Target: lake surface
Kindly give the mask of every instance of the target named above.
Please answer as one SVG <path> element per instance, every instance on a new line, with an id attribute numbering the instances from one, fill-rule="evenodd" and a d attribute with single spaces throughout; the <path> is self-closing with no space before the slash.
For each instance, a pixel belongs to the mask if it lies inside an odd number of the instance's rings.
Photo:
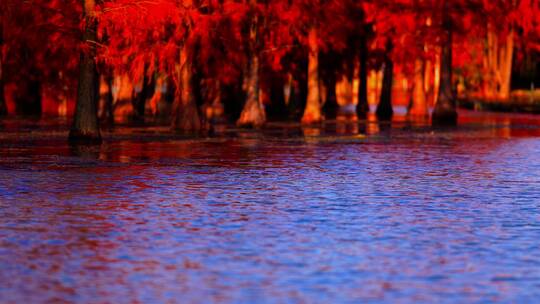
<path id="1" fill-rule="evenodd" d="M 66 134 L 62 123 L 3 121 L 0 128 L 0 303 L 80 302 L 85 303 L 177 302 L 182 303 L 242 303 L 477 302 L 536 302 L 540 297 L 540 116 L 485 114 L 462 112 L 458 128 L 434 130 L 420 122 L 408 123 L 398 117 L 392 125 L 369 122 L 331 122 L 322 127 L 301 128 L 297 125 L 275 124 L 262 131 L 227 130 L 212 138 L 186 139 L 166 133 L 163 128 L 117 128 L 114 133 L 105 133 L 106 142 L 100 147 L 69 147 L 63 139 Z"/>

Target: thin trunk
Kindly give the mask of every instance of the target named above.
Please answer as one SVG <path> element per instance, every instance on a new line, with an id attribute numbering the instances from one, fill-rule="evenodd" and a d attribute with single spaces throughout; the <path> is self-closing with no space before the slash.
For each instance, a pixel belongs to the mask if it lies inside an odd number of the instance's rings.
<path id="1" fill-rule="evenodd" d="M 440 87 L 441 73 L 441 64 L 440 47 L 435 58 L 435 61 L 433 73 L 433 91 L 432 95 L 431 106 L 435 106 L 436 105 L 438 100 Z"/>
<path id="2" fill-rule="evenodd" d="M 433 68 L 432 62 L 431 60 L 427 60 L 426 59 L 423 74 L 424 72 L 424 89 L 426 100 L 426 104 L 428 108 L 429 108 L 431 100 L 432 100 L 433 88 L 432 79 L 434 78 L 432 74 Z"/>
<path id="3" fill-rule="evenodd" d="M 322 121 L 320 97 L 319 84 L 319 74 L 318 70 L 319 66 L 318 61 L 319 52 L 318 43 L 317 30 L 313 27 L 309 33 L 308 41 L 309 45 L 308 64 L 308 94 L 306 102 L 306 105 L 302 119 L 302 123 L 307 124 L 316 123 Z"/>
<path id="4" fill-rule="evenodd" d="M 483 92 L 485 97 L 489 99 L 508 99 L 510 95 L 511 85 L 511 76 L 514 47 L 514 32 L 511 28 L 506 35 L 506 39 L 501 43 L 498 38 L 498 33 L 491 23 L 488 23 L 487 27 L 486 44 L 485 54 L 483 62 L 484 67 L 487 71 L 487 76 L 484 80 Z"/>
<path id="5" fill-rule="evenodd" d="M 325 101 L 322 107 L 326 117 L 330 117 L 335 118 L 339 109 L 339 105 L 337 100 L 336 87 L 336 77 L 334 73 L 322 79 L 320 83 L 325 82 L 325 89 L 323 94 L 325 97 Z"/>
<path id="6" fill-rule="evenodd" d="M 498 72 L 499 69 L 498 64 L 498 52 L 499 54 L 498 46 L 499 46 L 497 33 L 494 30 L 492 24 L 488 23 L 487 27 L 486 40 L 486 53 L 483 59 L 484 68 L 487 70 L 487 74 L 484 80 L 483 90 L 484 96 L 488 99 L 494 99 L 497 95 L 497 86 L 500 81 L 500 75 Z"/>
<path id="7" fill-rule="evenodd" d="M 351 81 L 347 75 L 346 74 L 344 75 L 340 75 L 340 78 L 334 85 L 336 93 L 336 102 L 338 106 L 344 106 L 350 103 L 352 99 L 352 88 Z"/>
<path id="8" fill-rule="evenodd" d="M 0 20 L 0 116 L 8 115 L 7 114 L 7 108 L 5 98 L 4 88 L 3 67 L 2 62 L 3 64 L 3 51 L 4 47 L 3 34 L 3 20 Z"/>
<path id="9" fill-rule="evenodd" d="M 195 132 L 201 130 L 201 122 L 193 92 L 192 81 L 192 67 L 188 52 L 188 48 L 186 44 L 184 44 L 180 52 L 180 62 L 176 69 L 176 75 L 175 79 L 176 85 L 176 90 L 175 99 L 173 105 L 173 113 L 172 128 L 177 131 L 190 132 Z"/>
<path id="10" fill-rule="evenodd" d="M 432 118 L 433 124 L 440 125 L 453 125 L 457 124 L 457 114 L 454 93 L 452 89 L 452 26 L 447 7 L 448 0 L 446 0 L 443 10 L 443 33 L 441 41 L 441 61 L 440 66 L 441 72 L 438 99 L 434 109 Z"/>
<path id="11" fill-rule="evenodd" d="M 293 76 L 291 72 L 288 72 L 287 75 L 283 90 L 284 92 L 284 101 L 286 106 L 288 106 L 290 102 L 293 88 Z"/>
<path id="12" fill-rule="evenodd" d="M 203 109 L 203 115 L 204 121 L 206 126 L 210 128 L 214 124 L 226 121 L 224 120 L 224 106 L 222 102 L 221 88 L 221 84 L 219 80 L 211 80 L 205 82 L 206 89 L 206 93 L 203 98 L 204 98 Z"/>
<path id="13" fill-rule="evenodd" d="M 149 80 L 147 74 L 147 69 L 145 66 L 143 78 L 141 86 L 141 91 L 138 93 L 132 95 L 134 95 L 132 99 L 133 113 L 132 117 L 135 121 L 140 122 L 144 122 L 145 110 L 146 102 L 150 94 L 151 88 L 150 88 L 152 84 Z"/>
<path id="14" fill-rule="evenodd" d="M 8 115 L 7 114 L 7 108 L 5 99 L 4 88 L 3 72 L 2 67 L 3 69 L 2 62 L 2 53 L 3 47 L 1 37 L 0 38 L 0 116 Z M 0 30 L 0 36 L 1 34 L 1 28 Z"/>
<path id="15" fill-rule="evenodd" d="M 85 19 L 85 27 L 82 41 L 88 44 L 89 51 L 81 53 L 80 57 L 78 90 L 75 114 L 73 124 L 69 136 L 70 142 L 84 142 L 101 143 L 101 136 L 98 121 L 97 109 L 98 99 L 98 94 L 97 90 L 99 82 L 94 58 L 96 53 L 95 45 L 97 24 L 94 10 L 95 4 L 94 0 L 82 0 L 84 10 L 83 15 Z"/>
<path id="16" fill-rule="evenodd" d="M 108 88 L 105 98 L 105 115 L 107 123 L 111 125 L 114 124 L 114 110 L 113 103 L 114 99 L 113 94 L 113 84 L 114 78 L 112 75 L 112 71 L 110 74 L 105 77 L 105 81 Z"/>
<path id="17" fill-rule="evenodd" d="M 160 112 L 159 108 L 163 98 L 163 88 L 166 84 L 166 82 L 163 76 L 157 76 L 154 86 L 154 92 L 149 102 L 152 114 L 152 116 L 156 117 Z"/>
<path id="18" fill-rule="evenodd" d="M 368 76 L 368 66 L 367 68 L 368 54 L 367 39 L 364 34 L 361 39 L 359 57 L 360 62 L 359 77 L 360 82 L 359 86 L 358 97 L 358 102 L 356 110 L 359 117 L 365 118 L 369 111 L 367 82 Z"/>
<path id="19" fill-rule="evenodd" d="M 413 87 L 412 102 L 412 107 L 410 108 L 409 115 L 416 116 L 428 116 L 428 109 L 426 100 L 426 96 L 424 82 L 424 67 L 425 65 L 423 60 L 418 58 L 415 62 L 414 81 Z"/>
<path id="20" fill-rule="evenodd" d="M 380 99 L 376 112 L 376 114 L 379 120 L 389 120 L 393 117 L 392 98 L 393 70 L 393 60 L 389 57 L 393 47 L 392 42 L 388 39 L 386 46 L 386 50 L 384 66 L 383 78 Z"/>
<path id="21" fill-rule="evenodd" d="M 504 46 L 503 52 L 501 52 L 500 62 L 500 66 L 501 82 L 499 88 L 499 98 L 506 100 L 510 97 L 511 85 L 511 77 L 513 56 L 514 44 L 514 33 L 511 29 L 506 38 L 506 42 Z"/>
<path id="22" fill-rule="evenodd" d="M 246 93 L 246 101 L 236 125 L 242 127 L 249 127 L 260 128 L 266 121 L 266 111 L 259 95 L 260 91 L 259 84 L 259 60 L 257 47 L 258 43 L 258 38 L 257 34 L 259 23 L 258 15 L 254 14 L 251 19 L 251 23 L 249 37 L 249 61 L 247 69 L 247 73 L 244 73 L 243 88 Z M 250 5 L 254 7 L 256 4 L 256 0 L 249 0 Z"/>
<path id="23" fill-rule="evenodd" d="M 264 106 L 259 97 L 259 59 L 256 54 L 252 54 L 250 60 L 246 82 L 246 101 L 244 107 L 238 120 L 236 125 L 243 127 L 252 127 L 257 128 L 262 126 L 266 120 L 266 114 Z"/>

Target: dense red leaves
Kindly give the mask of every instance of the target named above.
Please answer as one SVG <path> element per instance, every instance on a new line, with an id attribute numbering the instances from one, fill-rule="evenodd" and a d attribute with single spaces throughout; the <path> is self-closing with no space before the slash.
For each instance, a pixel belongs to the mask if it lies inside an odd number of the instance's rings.
<path id="1" fill-rule="evenodd" d="M 403 0 L 387 1 L 333 0 L 190 0 L 97 0 L 98 41 L 91 42 L 98 46 L 98 59 L 102 67 L 111 67 L 118 72 L 129 72 L 135 81 L 145 73 L 151 74 L 158 71 L 171 75 L 179 62 L 180 49 L 187 45 L 195 68 L 205 75 L 227 83 L 237 82 L 251 50 L 258 52 L 263 68 L 279 71 L 292 67 L 293 58 L 307 54 L 307 34 L 310 28 L 317 28 L 321 51 L 347 56 L 357 52 L 357 40 L 363 35 L 369 35 L 372 58 L 385 51 L 386 40 L 391 40 L 394 47 L 391 55 L 398 68 L 411 72 L 415 58 L 434 58 L 439 51 L 438 45 L 442 29 L 441 14 L 444 0 Z M 44 83 L 68 85 L 74 89 L 79 53 L 89 44 L 81 43 L 82 11 L 80 0 L 39 0 L 27 1 L 5 0 L 0 4 L 4 38 L 3 56 L 5 73 L 8 82 L 16 82 L 17 78 L 36 74 Z M 481 60 L 482 46 L 488 24 L 492 24 L 501 36 L 513 29 L 526 47 L 540 49 L 539 0 L 447 0 L 455 32 L 454 47 L 455 64 L 462 65 Z M 255 49 L 250 50 L 250 23 L 257 17 L 257 36 Z"/>

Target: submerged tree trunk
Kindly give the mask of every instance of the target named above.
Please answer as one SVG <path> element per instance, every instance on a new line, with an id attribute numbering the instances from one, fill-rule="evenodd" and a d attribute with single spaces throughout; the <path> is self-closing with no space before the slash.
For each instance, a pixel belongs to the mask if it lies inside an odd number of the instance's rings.
<path id="1" fill-rule="evenodd" d="M 386 50 L 384 66 L 382 86 L 381 92 L 380 99 L 376 112 L 377 118 L 381 120 L 389 120 L 393 117 L 392 98 L 393 70 L 393 60 L 389 57 L 393 47 L 392 42 L 388 39 L 386 46 Z"/>
<path id="2" fill-rule="evenodd" d="M 408 114 L 414 116 L 428 116 L 428 108 L 426 98 L 424 78 L 424 67 L 425 65 L 423 60 L 418 58 L 415 61 L 414 79 L 412 99 L 412 105 L 410 109 Z"/>
<path id="3" fill-rule="evenodd" d="M 440 83 L 437 102 L 434 109 L 432 117 L 433 124 L 440 125 L 455 125 L 457 122 L 457 113 L 454 93 L 452 87 L 452 26 L 447 7 L 447 0 L 443 9 L 443 32 L 441 42 L 441 52 L 440 75 Z"/>
<path id="4" fill-rule="evenodd" d="M 368 73 L 368 69 L 367 64 L 368 60 L 368 56 L 367 37 L 363 35 L 360 42 L 360 46 L 359 59 L 360 63 L 359 76 L 360 81 L 358 95 L 358 102 L 356 110 L 358 117 L 365 118 L 369 112 L 368 95 L 367 83 Z"/>
<path id="5" fill-rule="evenodd" d="M 320 97 L 319 84 L 319 70 L 318 58 L 319 54 L 317 30 L 315 27 L 310 29 L 308 40 L 309 45 L 308 64 L 308 93 L 304 112 L 301 122 L 307 124 L 316 123 L 322 121 Z"/>
<path id="6" fill-rule="evenodd" d="M 195 99 L 193 92 L 192 81 L 192 67 L 187 45 L 184 43 L 180 52 L 180 62 L 176 69 L 176 75 L 175 79 L 176 85 L 176 91 L 173 106 L 173 111 L 172 128 L 177 131 L 190 132 L 196 132 L 201 130 L 201 122 Z"/>
<path id="7" fill-rule="evenodd" d="M 83 15 L 85 19 L 85 27 L 83 37 L 83 42 L 89 46 L 89 51 L 81 53 L 80 57 L 79 72 L 79 79 L 75 115 L 69 136 L 69 142 L 82 142 L 101 143 L 101 136 L 98 121 L 97 108 L 98 98 L 98 76 L 94 57 L 96 53 L 95 47 L 97 23 L 94 10 L 95 4 L 94 0 L 82 0 L 84 10 Z"/>

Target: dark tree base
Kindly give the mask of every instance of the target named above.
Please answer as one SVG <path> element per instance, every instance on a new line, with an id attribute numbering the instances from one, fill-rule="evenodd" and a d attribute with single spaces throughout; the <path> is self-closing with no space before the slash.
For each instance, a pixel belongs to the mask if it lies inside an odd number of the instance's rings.
<path id="1" fill-rule="evenodd" d="M 76 130 L 71 130 L 69 134 L 68 140 L 70 144 L 98 145 L 102 143 L 102 139 L 100 134 L 92 132 L 88 133 L 84 133 Z"/>
<path id="2" fill-rule="evenodd" d="M 360 103 L 362 104 L 358 104 L 356 108 L 356 113 L 358 118 L 363 119 L 367 118 L 369 111 L 369 106 L 366 104 Z"/>
<path id="3" fill-rule="evenodd" d="M 435 126 L 456 126 L 458 117 L 457 113 L 455 109 L 438 109 L 436 108 L 433 113 L 432 116 L 432 125 Z"/>
<path id="4" fill-rule="evenodd" d="M 182 110 L 174 120 L 172 126 L 173 131 L 183 133 L 196 133 L 202 131 L 202 124 L 198 113 L 196 109 L 192 109 L 190 110 Z"/>
<path id="5" fill-rule="evenodd" d="M 376 115 L 378 119 L 384 121 L 388 121 L 392 119 L 393 115 L 393 110 L 391 106 L 379 106 L 376 111 Z"/>

